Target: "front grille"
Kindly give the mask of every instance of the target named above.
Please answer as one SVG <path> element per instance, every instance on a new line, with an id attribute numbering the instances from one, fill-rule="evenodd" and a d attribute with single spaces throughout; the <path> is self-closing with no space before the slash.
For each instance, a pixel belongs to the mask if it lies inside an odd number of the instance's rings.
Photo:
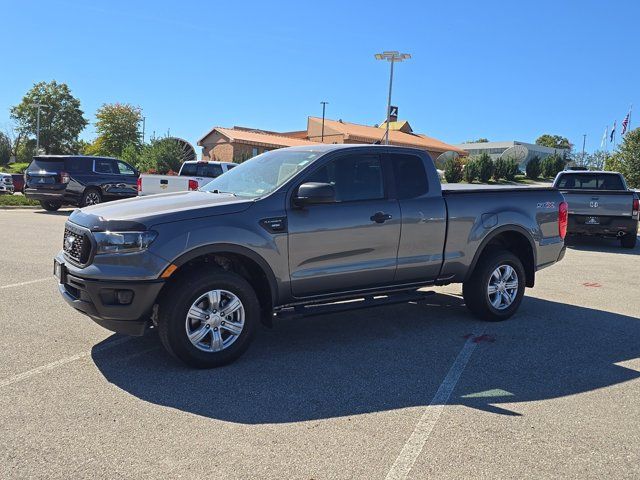
<path id="1" fill-rule="evenodd" d="M 84 264 L 88 262 L 91 250 L 91 243 L 88 237 L 88 233 L 83 232 L 81 229 L 67 224 L 65 227 L 63 243 L 63 250 L 66 256 L 77 263 Z"/>

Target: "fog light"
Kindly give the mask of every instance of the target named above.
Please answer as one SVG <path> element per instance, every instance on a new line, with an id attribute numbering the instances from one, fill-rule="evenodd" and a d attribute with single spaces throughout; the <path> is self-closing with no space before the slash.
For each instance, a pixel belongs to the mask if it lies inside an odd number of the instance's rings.
<path id="1" fill-rule="evenodd" d="M 119 304 L 124 305 L 129 305 L 132 301 L 134 296 L 134 292 L 131 290 L 117 290 L 117 299 Z"/>

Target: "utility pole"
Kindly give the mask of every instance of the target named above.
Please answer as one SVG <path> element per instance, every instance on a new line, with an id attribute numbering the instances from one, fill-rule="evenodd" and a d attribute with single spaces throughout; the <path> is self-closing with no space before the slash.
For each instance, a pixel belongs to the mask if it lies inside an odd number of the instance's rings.
<path id="1" fill-rule="evenodd" d="M 143 116 L 142 119 L 142 144 L 144 144 L 145 140 L 145 131 L 146 121 L 146 117 Z"/>
<path id="2" fill-rule="evenodd" d="M 322 104 L 322 122 L 321 139 L 321 143 L 323 143 L 324 137 L 325 116 L 325 112 L 326 104 L 328 104 L 328 102 L 324 101 L 319 102 Z"/>
<path id="3" fill-rule="evenodd" d="M 582 166 L 584 166 L 585 150 L 586 136 L 588 135 L 584 134 L 583 135 L 583 140 L 582 153 L 581 162 Z"/>
<path id="4" fill-rule="evenodd" d="M 390 113 L 392 89 L 394 65 L 395 62 L 401 62 L 411 58 L 411 55 L 407 53 L 400 53 L 397 51 L 386 51 L 374 55 L 377 60 L 386 60 L 390 62 L 390 76 L 388 98 L 387 106 L 386 123 L 385 144 L 389 145 L 389 133 Z"/>
<path id="5" fill-rule="evenodd" d="M 43 108 L 47 108 L 48 106 L 44 104 L 36 103 L 32 103 L 34 104 L 30 104 L 30 106 L 35 107 L 37 107 L 37 114 L 36 135 L 37 146 L 36 149 L 36 154 L 39 154 L 40 144 L 40 119 L 41 109 Z"/>

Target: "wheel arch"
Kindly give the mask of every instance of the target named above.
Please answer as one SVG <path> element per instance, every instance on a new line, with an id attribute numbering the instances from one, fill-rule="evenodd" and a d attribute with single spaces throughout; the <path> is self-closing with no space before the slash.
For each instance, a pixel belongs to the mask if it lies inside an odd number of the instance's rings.
<path id="1" fill-rule="evenodd" d="M 510 251 L 522 261 L 525 271 L 527 287 L 533 287 L 535 283 L 535 275 L 537 262 L 535 242 L 529 232 L 523 227 L 516 225 L 504 225 L 493 230 L 482 241 L 476 252 L 466 275 L 465 282 L 469 279 L 482 255 L 487 249 L 496 246 L 500 246 Z"/>
<path id="2" fill-rule="evenodd" d="M 171 263 L 177 267 L 175 271 L 169 278 L 165 288 L 169 288 L 184 275 L 207 264 L 212 264 L 224 270 L 236 272 L 245 278 L 254 289 L 263 310 L 263 323 L 270 325 L 271 319 L 270 314 L 273 308 L 277 304 L 278 290 L 276 277 L 268 263 L 263 257 L 249 248 L 233 244 L 221 243 L 197 247 L 184 253 L 175 259 Z"/>

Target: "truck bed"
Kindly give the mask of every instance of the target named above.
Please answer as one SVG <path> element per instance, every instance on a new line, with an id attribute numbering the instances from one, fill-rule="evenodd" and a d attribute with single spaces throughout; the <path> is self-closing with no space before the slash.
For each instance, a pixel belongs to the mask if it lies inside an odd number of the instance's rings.
<path id="1" fill-rule="evenodd" d="M 529 192 L 542 191 L 546 191 L 557 190 L 549 184 L 549 186 L 540 186 L 536 185 L 532 186 L 526 185 L 498 185 L 466 184 L 443 184 L 441 186 L 443 195 L 478 192 L 485 193 L 493 192 L 504 193 L 518 191 L 525 191 Z"/>

